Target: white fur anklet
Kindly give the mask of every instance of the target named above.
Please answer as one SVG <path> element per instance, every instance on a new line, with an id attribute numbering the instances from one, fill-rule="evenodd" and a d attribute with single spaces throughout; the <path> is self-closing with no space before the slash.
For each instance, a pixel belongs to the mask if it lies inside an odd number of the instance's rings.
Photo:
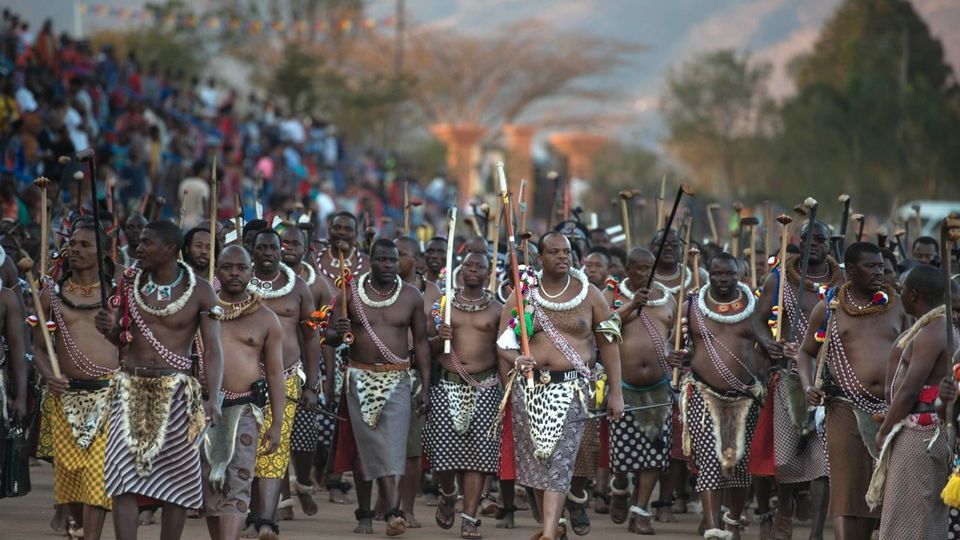
<path id="1" fill-rule="evenodd" d="M 715 529 L 709 529 L 705 531 L 703 536 L 704 540 L 733 540 L 733 534 L 732 532 L 714 528 Z"/>

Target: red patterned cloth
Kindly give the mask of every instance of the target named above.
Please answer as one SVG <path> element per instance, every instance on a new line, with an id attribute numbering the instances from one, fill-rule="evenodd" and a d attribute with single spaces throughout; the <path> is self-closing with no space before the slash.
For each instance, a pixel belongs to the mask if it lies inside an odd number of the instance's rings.
<path id="1" fill-rule="evenodd" d="M 603 417 L 600 421 L 599 433 L 600 441 L 600 450 L 598 468 L 603 469 L 610 469 L 610 429 L 609 422 L 607 417 Z"/>
<path id="2" fill-rule="evenodd" d="M 507 481 L 516 480 L 516 467 L 513 430 L 513 422 L 512 418 L 511 407 L 507 406 L 504 411 L 501 434 L 499 479 Z"/>
<path id="3" fill-rule="evenodd" d="M 768 383 L 768 390 L 751 445 L 747 470 L 750 475 L 756 476 L 773 477 L 776 471 L 776 462 L 774 446 L 774 396 L 778 377 L 774 375 Z"/>

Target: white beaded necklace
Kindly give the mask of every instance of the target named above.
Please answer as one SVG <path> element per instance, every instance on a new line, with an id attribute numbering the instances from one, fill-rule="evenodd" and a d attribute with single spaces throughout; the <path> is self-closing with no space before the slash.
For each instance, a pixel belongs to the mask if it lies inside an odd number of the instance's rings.
<path id="1" fill-rule="evenodd" d="M 145 272 L 141 269 L 138 269 L 134 277 L 133 290 L 133 297 L 138 307 L 144 311 L 156 317 L 160 318 L 172 316 L 184 308 L 188 302 L 194 291 L 196 283 L 196 277 L 192 268 L 188 265 L 178 262 L 177 265 L 187 274 L 187 288 L 181 296 L 174 302 L 161 309 L 154 308 L 147 304 L 141 295 L 141 278 Z"/>
<path id="2" fill-rule="evenodd" d="M 391 297 L 382 301 L 374 301 L 368 296 L 365 289 L 365 285 L 370 276 L 370 272 L 367 272 L 360 276 L 358 284 L 358 292 L 361 299 L 365 305 L 375 308 L 383 308 L 392 306 L 399 298 L 403 285 L 401 278 L 397 274 L 396 278 L 395 291 Z"/>
<path id="3" fill-rule="evenodd" d="M 304 280 L 308 286 L 312 286 L 316 282 L 317 274 L 312 265 L 306 262 L 301 262 L 301 268 L 305 268 L 307 272 L 307 276 Z"/>
<path id="4" fill-rule="evenodd" d="M 283 262 L 279 262 L 279 270 L 285 274 L 287 282 L 282 288 L 274 290 L 272 287 L 266 287 L 265 284 L 272 284 L 272 281 L 263 281 L 257 280 L 256 284 L 252 279 L 247 286 L 247 291 L 258 295 L 266 299 L 274 299 L 283 297 L 290 293 L 293 289 L 295 285 L 297 277 L 293 270 Z"/>
<path id="5" fill-rule="evenodd" d="M 662 291 L 662 296 L 658 299 L 648 299 L 645 305 L 649 307 L 656 307 L 664 305 L 669 301 L 670 295 L 670 291 L 665 286 L 655 280 L 652 284 L 652 290 L 658 290 Z M 628 299 L 633 300 L 635 296 L 635 291 L 633 291 L 626 285 L 630 278 L 626 278 L 618 284 L 621 294 Z"/>
<path id="6" fill-rule="evenodd" d="M 672 294 L 678 294 L 680 290 L 680 284 L 672 287 L 668 287 L 659 282 L 655 281 L 654 282 L 664 286 L 665 290 Z M 683 286 L 684 290 L 689 290 L 689 286 L 691 282 L 692 278 L 692 272 L 688 271 L 687 270 L 684 281 Z M 678 274 L 674 276 L 669 276 L 665 278 L 659 278 L 662 279 L 674 279 L 679 274 L 678 270 Z"/>
<path id="7" fill-rule="evenodd" d="M 709 319 L 722 324 L 736 324 L 752 316 L 756 305 L 756 298 L 748 286 L 742 283 L 737 284 L 739 292 L 747 298 L 747 305 L 745 309 L 739 313 L 732 315 L 723 315 L 712 310 L 706 305 L 706 298 L 711 288 L 709 284 L 701 288 L 698 297 L 698 307 Z"/>
<path id="8" fill-rule="evenodd" d="M 586 274 L 580 270 L 575 268 L 570 268 L 568 276 L 571 275 L 580 282 L 581 288 L 580 292 L 573 298 L 566 302 L 553 302 L 543 298 L 540 294 L 540 285 L 531 289 L 532 294 L 535 302 L 544 308 L 553 311 L 569 311 L 577 308 L 585 299 L 589 291 L 589 283 Z M 538 283 L 542 283 L 542 271 L 537 272 Z"/>

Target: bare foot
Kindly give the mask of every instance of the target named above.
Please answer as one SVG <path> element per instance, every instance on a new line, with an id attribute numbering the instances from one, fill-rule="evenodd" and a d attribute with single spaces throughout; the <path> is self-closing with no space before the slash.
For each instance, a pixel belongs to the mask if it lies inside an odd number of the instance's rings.
<path id="1" fill-rule="evenodd" d="M 413 510 L 408 511 L 404 510 L 404 519 L 406 524 L 406 528 L 411 529 L 421 528 L 422 527 L 421 523 L 417 520 L 413 514 Z"/>
<path id="2" fill-rule="evenodd" d="M 505 529 L 515 529 L 514 512 L 512 511 L 503 511 L 500 515 L 496 524 L 496 528 Z"/>
<path id="3" fill-rule="evenodd" d="M 671 523 L 677 521 L 672 509 L 670 506 L 661 506 L 656 509 L 656 513 L 655 520 L 659 522 Z"/>
<path id="4" fill-rule="evenodd" d="M 373 527 L 371 518 L 363 518 L 358 520 L 358 523 L 353 532 L 357 534 L 373 534 Z"/>
<path id="5" fill-rule="evenodd" d="M 61 533 L 65 531 L 67 527 L 67 519 L 68 513 L 66 510 L 66 505 L 54 505 L 55 512 L 50 522 L 50 527 L 56 532 Z"/>

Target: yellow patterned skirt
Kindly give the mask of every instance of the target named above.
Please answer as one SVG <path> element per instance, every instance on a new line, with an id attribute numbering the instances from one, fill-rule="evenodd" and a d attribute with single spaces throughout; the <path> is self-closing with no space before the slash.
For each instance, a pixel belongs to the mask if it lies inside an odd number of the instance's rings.
<path id="1" fill-rule="evenodd" d="M 104 415 L 102 426 L 87 448 L 80 448 L 77 444 L 66 416 L 59 396 L 48 395 L 44 402 L 44 419 L 49 426 L 54 464 L 54 478 L 55 500 L 57 504 L 77 503 L 111 509 L 111 499 L 106 495 L 105 486 L 104 464 L 108 435 L 109 414 Z"/>
<path id="2" fill-rule="evenodd" d="M 255 478 L 282 479 L 286 474 L 290 459 L 291 438 L 294 419 L 297 408 L 297 404 L 301 394 L 300 379 L 294 372 L 285 382 L 285 392 L 286 398 L 281 429 L 281 439 L 278 447 L 272 454 L 265 454 L 258 448 L 255 470 Z M 261 440 L 272 421 L 272 411 L 269 403 L 264 409 L 264 421 L 261 427 L 260 436 Z"/>
<path id="3" fill-rule="evenodd" d="M 53 406 L 52 395 L 44 390 L 40 410 L 40 425 L 38 437 L 38 444 L 36 454 L 36 458 L 50 460 L 53 458 L 53 437 L 52 418 Z"/>

